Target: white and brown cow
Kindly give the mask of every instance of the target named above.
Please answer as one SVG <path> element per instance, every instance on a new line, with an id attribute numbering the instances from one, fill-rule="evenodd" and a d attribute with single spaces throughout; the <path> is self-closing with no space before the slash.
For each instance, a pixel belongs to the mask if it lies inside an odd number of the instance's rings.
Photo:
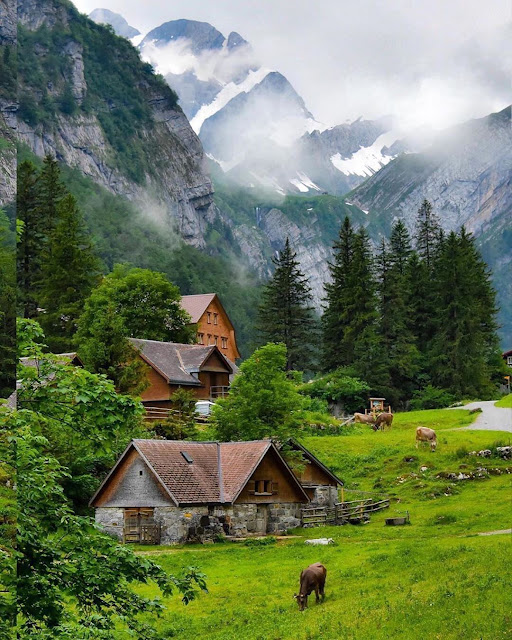
<path id="1" fill-rule="evenodd" d="M 394 415 L 390 412 L 385 412 L 379 414 L 376 419 L 375 424 L 375 428 L 378 429 L 384 430 L 385 426 L 391 428 Z"/>
<path id="2" fill-rule="evenodd" d="M 425 442 L 430 444 L 431 451 L 435 451 L 437 446 L 437 439 L 436 432 L 432 429 L 425 427 L 418 427 L 416 430 L 416 447 L 417 449 L 420 442 Z"/>

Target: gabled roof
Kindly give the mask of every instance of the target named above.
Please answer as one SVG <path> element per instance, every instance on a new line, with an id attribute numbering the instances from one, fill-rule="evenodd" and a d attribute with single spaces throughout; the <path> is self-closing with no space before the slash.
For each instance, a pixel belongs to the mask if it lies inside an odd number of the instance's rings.
<path id="1" fill-rule="evenodd" d="M 234 502 L 244 488 L 260 462 L 270 449 L 274 451 L 287 471 L 290 481 L 303 496 L 305 503 L 309 500 L 297 479 L 270 440 L 225 443 L 157 440 L 146 440 L 138 439 L 132 441 L 89 503 L 93 506 L 122 461 L 133 448 L 138 452 L 176 505 L 184 505 L 214 503 L 221 504 Z M 193 461 L 188 463 L 187 457 Z"/>
<path id="2" fill-rule="evenodd" d="M 290 447 L 296 450 L 301 451 L 305 459 L 309 460 L 309 462 L 317 466 L 323 470 L 331 479 L 339 485 L 343 487 L 343 482 L 336 475 L 308 450 L 302 445 L 294 439 L 290 439 L 287 443 Z"/>
<path id="3" fill-rule="evenodd" d="M 505 358 L 511 355 L 512 355 L 512 348 L 511 350 L 505 351 L 502 355 L 503 358 Z"/>
<path id="4" fill-rule="evenodd" d="M 216 296 L 215 292 L 206 294 L 199 294 L 182 296 L 181 301 L 181 306 L 191 317 L 191 323 L 195 324 L 198 323 L 208 306 Z"/>
<path id="5" fill-rule="evenodd" d="M 75 366 L 79 366 L 83 367 L 84 363 L 76 352 L 67 352 L 69 353 L 49 354 L 47 355 L 54 355 L 57 359 L 57 364 L 71 364 Z M 20 358 L 20 363 L 24 366 L 33 367 L 37 367 L 37 360 L 33 358 L 25 357 Z"/>
<path id="6" fill-rule="evenodd" d="M 140 339 L 130 338 L 130 342 L 138 349 L 143 360 L 164 377 L 168 384 L 176 384 L 198 386 L 202 383 L 192 374 L 197 373 L 201 370 L 210 356 L 215 352 L 224 364 L 226 373 L 233 373 L 233 369 L 229 362 L 216 346 L 212 345 L 208 346 L 174 343 Z"/>

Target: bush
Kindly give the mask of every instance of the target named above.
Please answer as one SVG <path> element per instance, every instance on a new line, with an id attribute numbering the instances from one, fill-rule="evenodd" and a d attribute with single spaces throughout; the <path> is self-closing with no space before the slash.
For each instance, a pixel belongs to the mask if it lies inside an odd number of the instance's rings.
<path id="1" fill-rule="evenodd" d="M 410 403 L 410 408 L 413 410 L 417 410 L 436 409 L 448 407 L 455 402 L 455 398 L 452 394 L 445 390 L 429 385 L 424 389 L 415 392 Z"/>
<path id="2" fill-rule="evenodd" d="M 300 388 L 301 393 L 315 399 L 321 400 L 327 403 L 340 404 L 350 413 L 362 408 L 366 403 L 370 388 L 367 383 L 351 375 L 351 371 L 341 368 L 326 375 L 311 381 Z"/>

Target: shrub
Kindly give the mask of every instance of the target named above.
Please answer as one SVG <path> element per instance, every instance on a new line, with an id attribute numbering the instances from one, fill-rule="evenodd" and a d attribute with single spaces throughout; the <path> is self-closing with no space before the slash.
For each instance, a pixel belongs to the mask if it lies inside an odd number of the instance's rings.
<path id="1" fill-rule="evenodd" d="M 410 406 L 412 410 L 416 410 L 435 409 L 448 407 L 455 402 L 455 398 L 452 394 L 445 390 L 429 385 L 422 390 L 415 392 L 411 401 Z"/>

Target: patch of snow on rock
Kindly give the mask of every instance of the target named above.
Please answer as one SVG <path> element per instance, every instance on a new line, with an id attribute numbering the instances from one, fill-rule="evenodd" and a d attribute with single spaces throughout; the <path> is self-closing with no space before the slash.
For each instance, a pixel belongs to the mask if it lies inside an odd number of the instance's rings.
<path id="1" fill-rule="evenodd" d="M 396 141 L 397 137 L 395 132 L 391 131 L 383 134 L 369 147 L 362 147 L 349 158 L 342 158 L 340 153 L 334 154 L 331 158 L 331 162 L 335 168 L 346 175 L 356 175 L 364 177 L 369 177 L 375 173 L 394 158 L 394 156 L 384 155 L 382 151 L 384 147 L 388 147 Z"/>

